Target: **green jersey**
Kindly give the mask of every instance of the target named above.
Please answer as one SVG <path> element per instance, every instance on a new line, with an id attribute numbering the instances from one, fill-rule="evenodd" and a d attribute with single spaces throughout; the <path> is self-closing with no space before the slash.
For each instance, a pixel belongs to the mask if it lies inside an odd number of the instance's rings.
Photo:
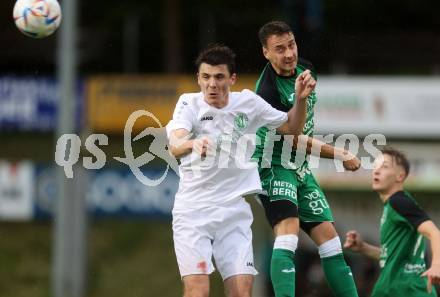
<path id="1" fill-rule="evenodd" d="M 296 67 L 294 75 L 290 76 L 281 76 L 277 74 L 270 63 L 266 65 L 257 82 L 256 87 L 256 93 L 266 100 L 273 107 L 279 110 L 287 112 L 295 103 L 295 81 L 298 75 L 307 69 L 312 70 L 312 76 L 317 79 L 316 75 L 311 64 L 305 61 L 300 60 Z M 291 143 L 286 140 L 283 149 L 283 144 L 285 140 L 284 136 L 276 134 L 275 131 L 262 127 L 257 132 L 257 136 L 260 140 L 256 147 L 253 157 L 259 162 L 260 167 L 272 167 L 272 165 L 282 165 L 287 168 L 286 163 L 291 162 L 290 168 L 295 170 L 301 176 L 310 171 L 306 161 L 303 156 L 295 163 L 296 152 L 291 149 Z M 314 126 L 314 107 L 317 100 L 316 93 L 312 92 L 307 101 L 307 116 L 303 131 L 303 134 L 313 136 Z M 273 152 L 266 150 L 272 146 L 268 143 L 273 143 Z"/>
<path id="2" fill-rule="evenodd" d="M 426 270 L 426 266 L 424 258 L 425 250 L 425 239 L 417 230 L 418 226 L 429 218 L 424 211 L 420 208 L 412 197 L 406 192 L 400 191 L 393 194 L 384 205 L 380 228 L 380 241 L 381 245 L 380 264 L 381 270 L 379 278 L 373 290 L 372 297 L 392 297 L 399 296 L 412 297 L 437 296 L 434 288 L 432 295 L 427 292 L 427 279 L 419 276 Z"/>

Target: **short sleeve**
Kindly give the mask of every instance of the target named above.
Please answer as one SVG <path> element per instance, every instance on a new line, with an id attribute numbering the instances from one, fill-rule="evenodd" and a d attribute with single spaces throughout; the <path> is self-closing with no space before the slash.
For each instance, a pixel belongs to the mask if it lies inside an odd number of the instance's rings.
<path id="1" fill-rule="evenodd" d="M 420 224 L 430 219 L 428 215 L 423 211 L 417 203 L 410 198 L 406 196 L 403 191 L 399 191 L 390 197 L 389 202 L 392 208 L 403 217 L 416 229 L 418 228 Z"/>
<path id="2" fill-rule="evenodd" d="M 186 96 L 182 95 L 179 99 L 177 103 L 174 111 L 172 120 L 167 124 L 166 129 L 168 138 L 173 130 L 181 129 L 185 129 L 189 132 L 191 132 L 193 128 L 194 114 L 190 102 Z"/>
<path id="3" fill-rule="evenodd" d="M 288 120 L 287 113 L 282 111 L 280 111 L 274 108 L 262 98 L 255 94 L 256 98 L 255 103 L 256 101 L 256 114 L 258 114 L 258 121 L 260 127 L 266 127 L 269 129 L 276 129 Z"/>

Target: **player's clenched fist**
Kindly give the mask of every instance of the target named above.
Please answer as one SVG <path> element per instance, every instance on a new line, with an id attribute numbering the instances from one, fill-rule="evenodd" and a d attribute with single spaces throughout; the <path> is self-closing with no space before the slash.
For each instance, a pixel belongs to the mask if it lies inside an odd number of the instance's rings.
<path id="1" fill-rule="evenodd" d="M 435 284 L 440 284 L 440 265 L 438 264 L 432 264 L 430 268 L 421 275 L 421 277 L 426 277 L 427 279 L 427 289 L 428 293 L 431 293 L 432 291 L 432 285 Z"/>
<path id="2" fill-rule="evenodd" d="M 346 239 L 344 244 L 344 248 L 349 249 L 356 252 L 362 251 L 361 250 L 364 243 L 362 238 L 357 231 L 356 231 L 353 230 L 346 233 Z"/>
<path id="3" fill-rule="evenodd" d="M 193 142 L 193 151 L 195 152 L 203 158 L 206 157 L 209 145 L 209 138 L 207 137 L 200 137 L 202 138 L 194 139 Z"/>
<path id="4" fill-rule="evenodd" d="M 304 72 L 299 75 L 298 76 L 295 82 L 295 89 L 296 97 L 297 99 L 302 100 L 306 99 L 314 90 L 316 85 L 316 81 L 311 74 L 310 70 L 305 70 Z"/>
<path id="5" fill-rule="evenodd" d="M 355 171 L 359 169 L 361 165 L 361 161 L 355 155 L 348 151 L 344 153 L 343 164 L 343 165 L 346 170 Z"/>

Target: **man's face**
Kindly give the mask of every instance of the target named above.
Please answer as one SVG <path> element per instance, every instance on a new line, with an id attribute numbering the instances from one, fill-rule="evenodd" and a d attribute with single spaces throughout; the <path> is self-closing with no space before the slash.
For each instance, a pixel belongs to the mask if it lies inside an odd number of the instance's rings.
<path id="1" fill-rule="evenodd" d="M 288 76 L 293 74 L 297 64 L 298 58 L 298 51 L 297 47 L 293 33 L 285 33 L 281 35 L 272 35 L 267 39 L 266 46 L 263 47 L 263 54 L 267 60 L 269 60 L 275 70 L 279 75 Z"/>
<path id="2" fill-rule="evenodd" d="M 228 96 L 230 91 L 230 87 L 235 83 L 236 79 L 236 75 L 235 73 L 231 75 L 226 64 L 213 65 L 202 63 L 199 68 L 198 75 L 198 83 L 204 96 L 205 101 L 209 104 L 217 108 L 221 108 L 228 104 Z"/>
<path id="3" fill-rule="evenodd" d="M 387 190 L 391 189 L 394 185 L 402 183 L 405 179 L 405 172 L 401 165 L 397 165 L 393 157 L 387 154 L 380 154 L 376 159 L 374 163 L 374 167 L 372 177 L 372 186 L 373 190 L 380 192 L 387 192 Z"/>

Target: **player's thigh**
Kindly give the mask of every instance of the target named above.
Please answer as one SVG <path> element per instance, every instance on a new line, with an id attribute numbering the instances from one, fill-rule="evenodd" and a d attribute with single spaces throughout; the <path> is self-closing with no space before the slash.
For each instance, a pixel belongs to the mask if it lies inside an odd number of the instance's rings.
<path id="1" fill-rule="evenodd" d="M 332 222 L 334 221 L 332 213 L 329 204 L 325 195 L 321 188 L 313 176 L 313 174 L 309 173 L 305 177 L 298 189 L 298 194 L 299 216 L 301 224 L 301 227 L 303 227 L 303 223 L 309 223 Z M 306 230 L 304 231 L 308 232 L 311 230 Z"/>
<path id="2" fill-rule="evenodd" d="M 252 233 L 251 226 L 253 218 L 250 206 L 244 199 L 240 200 L 221 212 L 222 223 L 217 228 L 213 243 L 213 254 L 216 266 L 221 275 L 224 280 L 236 275 L 253 275 L 257 274 L 254 265 L 252 242 Z M 220 217 L 219 213 L 216 214 Z"/>
<path id="3" fill-rule="evenodd" d="M 182 278 L 182 280 L 184 289 L 184 293 L 183 296 L 186 297 L 208 297 L 209 295 L 209 276 L 207 275 L 188 275 Z"/>
<path id="4" fill-rule="evenodd" d="M 297 226 L 298 211 L 297 188 L 299 182 L 294 172 L 280 166 L 275 166 L 273 167 L 260 169 L 260 176 L 262 180 L 262 185 L 265 195 L 259 195 L 265 211 L 266 216 L 273 229 L 285 234 L 298 233 Z"/>
<path id="5" fill-rule="evenodd" d="M 174 247 L 180 273 L 182 277 L 189 275 L 208 274 L 212 273 L 214 270 L 213 264 L 211 260 L 212 256 L 212 240 L 213 236 L 210 233 L 206 223 L 201 217 L 203 214 L 195 212 L 173 212 L 173 235 Z"/>
<path id="6" fill-rule="evenodd" d="M 225 295 L 228 297 L 250 297 L 252 293 L 253 277 L 253 275 L 236 275 L 226 279 L 224 282 L 225 290 Z"/>

